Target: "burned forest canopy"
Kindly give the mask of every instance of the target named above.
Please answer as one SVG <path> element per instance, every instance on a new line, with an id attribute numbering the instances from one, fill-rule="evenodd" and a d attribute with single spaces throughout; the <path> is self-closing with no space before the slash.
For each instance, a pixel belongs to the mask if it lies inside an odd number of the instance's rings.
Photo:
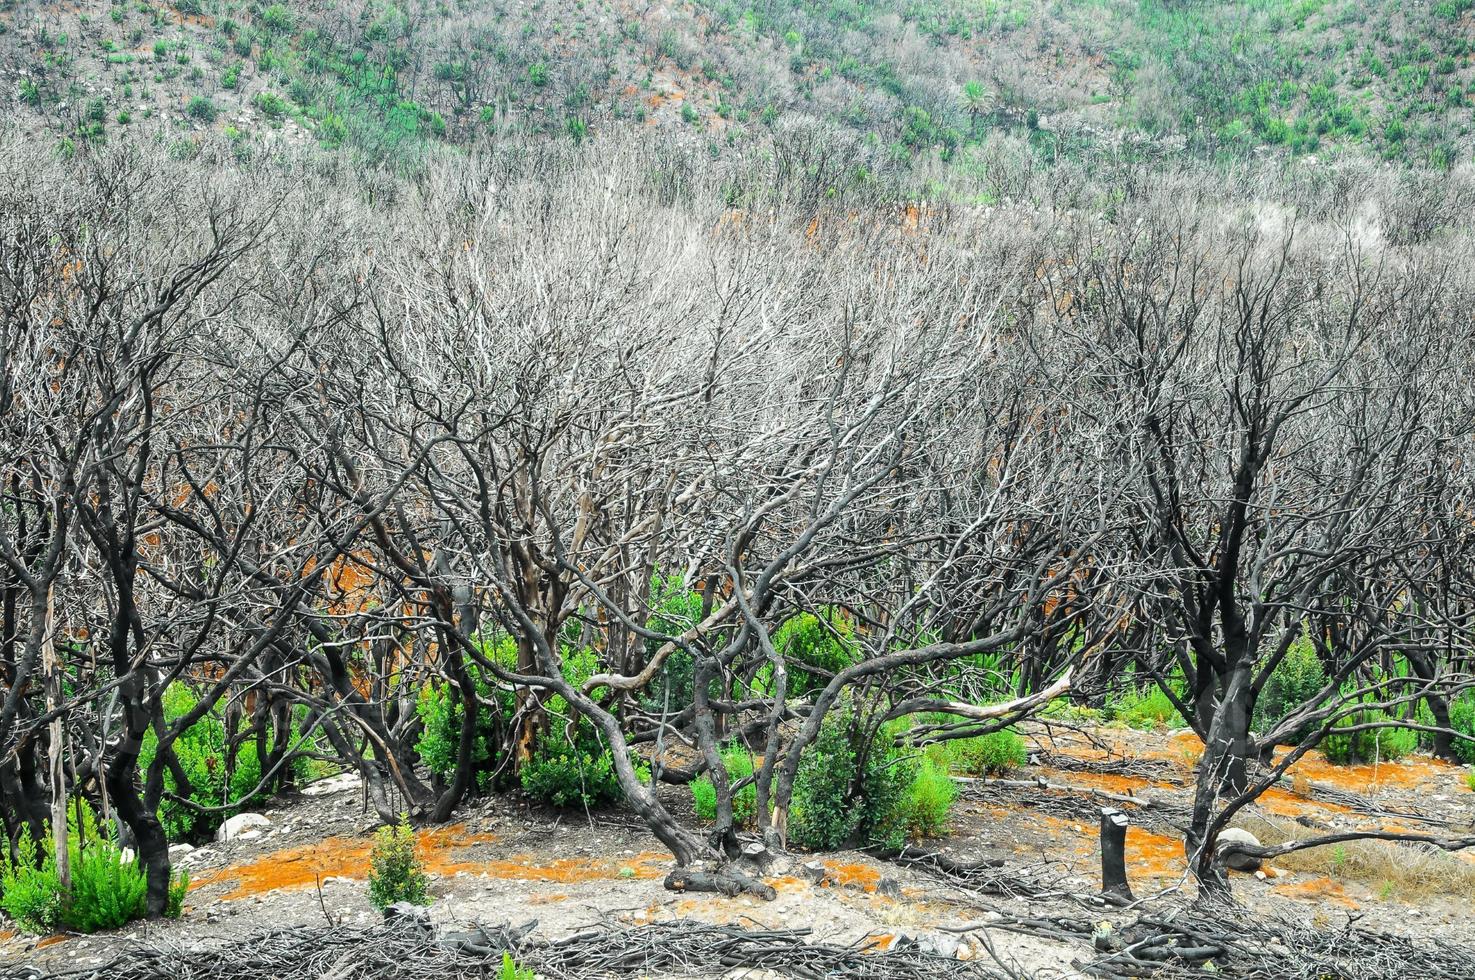
<path id="1" fill-rule="evenodd" d="M 92 840 L 132 849 L 141 871 L 138 913 L 175 914 L 184 890 L 169 845 L 209 839 L 227 818 L 323 776 L 353 773 L 383 823 L 446 824 L 474 798 L 522 791 L 559 808 L 624 807 L 671 852 L 669 887 L 771 898 L 764 862 L 781 853 L 866 845 L 894 853 L 938 827 L 954 791 L 944 759 L 983 751 L 983 736 L 1130 692 L 1157 699 L 1204 743 L 1179 835 L 1200 893 L 1227 893 L 1226 864 L 1359 837 L 1361 831 L 1269 846 L 1220 833 L 1310 750 L 1376 759 L 1396 744 L 1475 764 L 1475 276 L 1469 167 L 1436 173 L 1366 161 L 1150 159 L 1104 151 L 1044 160 L 1027 141 L 993 143 L 990 176 L 1012 193 L 982 205 L 962 194 L 967 175 L 889 158 L 827 123 L 789 118 L 720 156 L 659 133 L 618 129 L 576 142 L 525 133 L 424 159 L 410 176 L 316 148 L 242 158 L 228 137 L 203 139 L 188 155 L 140 138 L 59 154 L 13 130 L 0 135 L 0 763 L 7 903 L 25 867 L 85 880 Z M 1475 842 L 1454 832 L 1377 832 L 1454 851 Z M 672 811 L 671 786 L 689 784 L 703 827 Z"/>

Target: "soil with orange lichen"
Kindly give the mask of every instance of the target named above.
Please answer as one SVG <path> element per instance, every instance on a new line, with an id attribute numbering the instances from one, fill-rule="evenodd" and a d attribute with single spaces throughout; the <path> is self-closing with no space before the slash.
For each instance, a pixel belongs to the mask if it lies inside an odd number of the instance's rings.
<path id="1" fill-rule="evenodd" d="M 1138 897 L 1163 906 L 1193 898 L 1177 821 L 1186 807 L 1198 745 L 1193 735 L 1100 730 L 1079 736 L 1057 729 L 1052 738 L 1037 732 L 1035 754 L 1051 765 L 1032 765 L 1004 782 L 964 784 L 948 836 L 932 845 L 955 858 L 1003 861 L 1006 871 L 1038 870 L 1059 894 L 1033 899 L 980 895 L 918 868 L 889 863 L 859 851 L 817 856 L 819 868 L 801 869 L 805 856 L 769 875 L 776 901 L 669 892 L 662 886 L 671 858 L 641 825 L 624 812 L 563 814 L 536 807 L 514 795 L 465 806 L 454 824 L 419 831 L 417 848 L 430 876 L 432 918 L 439 923 L 539 920 L 538 935 L 564 936 L 604 921 L 638 925 L 678 918 L 776 928 L 811 927 L 815 939 L 885 950 L 906 936 L 1012 915 L 1083 915 L 1075 896 L 1092 896 L 1100 883 L 1096 819 L 1102 805 L 1121 806 L 1133 817 L 1127 838 L 1127 872 Z M 185 857 L 193 878 L 183 920 L 136 925 L 120 934 L 34 938 L 0 934 L 0 964 L 24 963 L 55 971 L 101 961 L 130 937 L 152 936 L 185 943 L 237 938 L 268 928 L 336 922 L 364 924 L 377 917 L 366 896 L 374 821 L 351 786 L 340 791 L 294 798 L 264 812 L 273 823 L 259 837 L 201 847 Z M 1475 796 L 1463 786 L 1461 768 L 1421 758 L 1369 767 L 1334 767 L 1313 753 L 1248 814 L 1301 831 L 1418 824 L 1409 813 L 1469 823 Z M 1462 897 L 1444 896 L 1407 906 L 1373 883 L 1341 879 L 1322 870 L 1233 877 L 1234 893 L 1249 915 L 1282 913 L 1334 925 L 1355 916 L 1374 929 L 1475 941 Z M 1070 964 L 1084 953 L 1081 946 L 994 931 L 991 944 L 1025 976 L 1076 976 Z M 664 786 L 663 797 L 687 822 L 695 824 L 686 789 Z M 1125 923 L 1132 913 L 1091 907 L 1086 916 Z"/>

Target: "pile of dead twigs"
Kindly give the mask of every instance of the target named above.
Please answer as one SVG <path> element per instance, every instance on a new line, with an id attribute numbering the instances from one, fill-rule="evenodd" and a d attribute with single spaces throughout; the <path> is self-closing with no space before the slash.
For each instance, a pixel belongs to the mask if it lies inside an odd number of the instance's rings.
<path id="1" fill-rule="evenodd" d="M 1320 926 L 1300 921 L 1252 916 L 1239 906 L 1200 906 L 1168 913 L 1145 915 L 1102 944 L 1114 947 L 1093 959 L 1075 963 L 1083 973 L 1108 980 L 1145 977 L 1176 978 L 1219 976 L 1237 980 L 1451 980 L 1475 978 L 1475 947 L 1429 939 L 1419 940 L 1356 928 L 1350 917 L 1343 926 Z"/>
<path id="2" fill-rule="evenodd" d="M 633 976 L 717 977 L 742 968 L 768 970 L 788 978 L 838 978 L 842 980 L 1002 980 L 1006 975 L 984 964 L 947 958 L 915 948 L 878 951 L 873 944 L 839 945 L 809 942 L 809 929 L 762 930 L 681 920 L 630 928 L 606 924 L 551 942 L 528 938 L 530 928 L 484 927 L 437 931 L 418 921 L 395 922 L 369 927 L 307 927 L 275 930 L 219 945 L 137 944 L 106 963 L 50 974 L 31 968 L 0 968 L 2 980 L 402 980 L 453 980 L 501 977 L 504 951 L 548 980 Z"/>

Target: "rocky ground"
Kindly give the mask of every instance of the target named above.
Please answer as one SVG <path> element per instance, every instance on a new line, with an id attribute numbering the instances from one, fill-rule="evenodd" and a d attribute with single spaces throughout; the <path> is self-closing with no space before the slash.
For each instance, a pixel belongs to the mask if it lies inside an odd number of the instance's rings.
<path id="1" fill-rule="evenodd" d="M 1001 860 L 1003 866 L 973 880 L 855 852 L 798 856 L 772 870 L 777 901 L 672 893 L 662 886 L 671 859 L 641 825 L 624 813 L 558 813 L 509 795 L 467 806 L 456 824 L 422 831 L 421 851 L 432 877 L 430 917 L 436 925 L 537 921 L 536 935 L 553 939 L 596 926 L 636 927 L 682 919 L 776 929 L 808 927 L 815 943 L 858 944 L 880 951 L 911 943 L 960 959 L 989 957 L 988 946 L 1019 976 L 1079 977 L 1077 964 L 1090 955 L 1089 937 L 1028 935 L 1006 929 L 1011 923 L 1085 918 L 1124 927 L 1145 910 L 1178 908 L 1194 895 L 1185 873 L 1179 828 L 1198 742 L 1191 735 L 1041 728 L 1033 732 L 1031 765 L 1006 779 L 970 782 L 961 791 L 950 836 L 930 846 L 960 861 Z M 240 939 L 269 928 L 334 925 L 366 926 L 378 921 L 365 884 L 374 821 L 352 776 L 322 782 L 268 810 L 230 842 L 178 849 L 177 862 L 191 870 L 192 887 L 184 918 L 102 936 L 3 937 L 0 963 L 52 973 L 103 965 L 120 949 L 139 940 L 181 948 Z M 1475 862 L 1463 855 L 1429 854 L 1404 846 L 1372 842 L 1297 854 L 1255 875 L 1234 875 L 1235 896 L 1250 918 L 1286 918 L 1320 928 L 1357 928 L 1459 944 L 1475 943 L 1467 905 L 1475 883 Z M 1422 757 L 1377 766 L 1335 767 L 1312 755 L 1238 823 L 1267 841 L 1358 826 L 1417 829 L 1448 836 L 1468 831 L 1475 813 L 1462 769 Z M 1139 907 L 1109 910 L 1091 899 L 1100 882 L 1095 826 L 1102 804 L 1129 812 L 1128 869 Z M 683 788 L 667 787 L 667 799 L 693 821 Z"/>

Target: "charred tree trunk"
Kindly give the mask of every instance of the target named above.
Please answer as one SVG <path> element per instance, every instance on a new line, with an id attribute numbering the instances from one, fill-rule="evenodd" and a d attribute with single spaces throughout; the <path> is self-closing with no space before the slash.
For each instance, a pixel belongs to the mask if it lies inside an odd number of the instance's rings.
<path id="1" fill-rule="evenodd" d="M 1134 900 L 1126 875 L 1125 854 L 1126 835 L 1129 821 L 1125 813 L 1113 808 L 1102 808 L 1100 822 L 1100 842 L 1101 850 L 1103 893 L 1109 900 L 1129 903 Z"/>

